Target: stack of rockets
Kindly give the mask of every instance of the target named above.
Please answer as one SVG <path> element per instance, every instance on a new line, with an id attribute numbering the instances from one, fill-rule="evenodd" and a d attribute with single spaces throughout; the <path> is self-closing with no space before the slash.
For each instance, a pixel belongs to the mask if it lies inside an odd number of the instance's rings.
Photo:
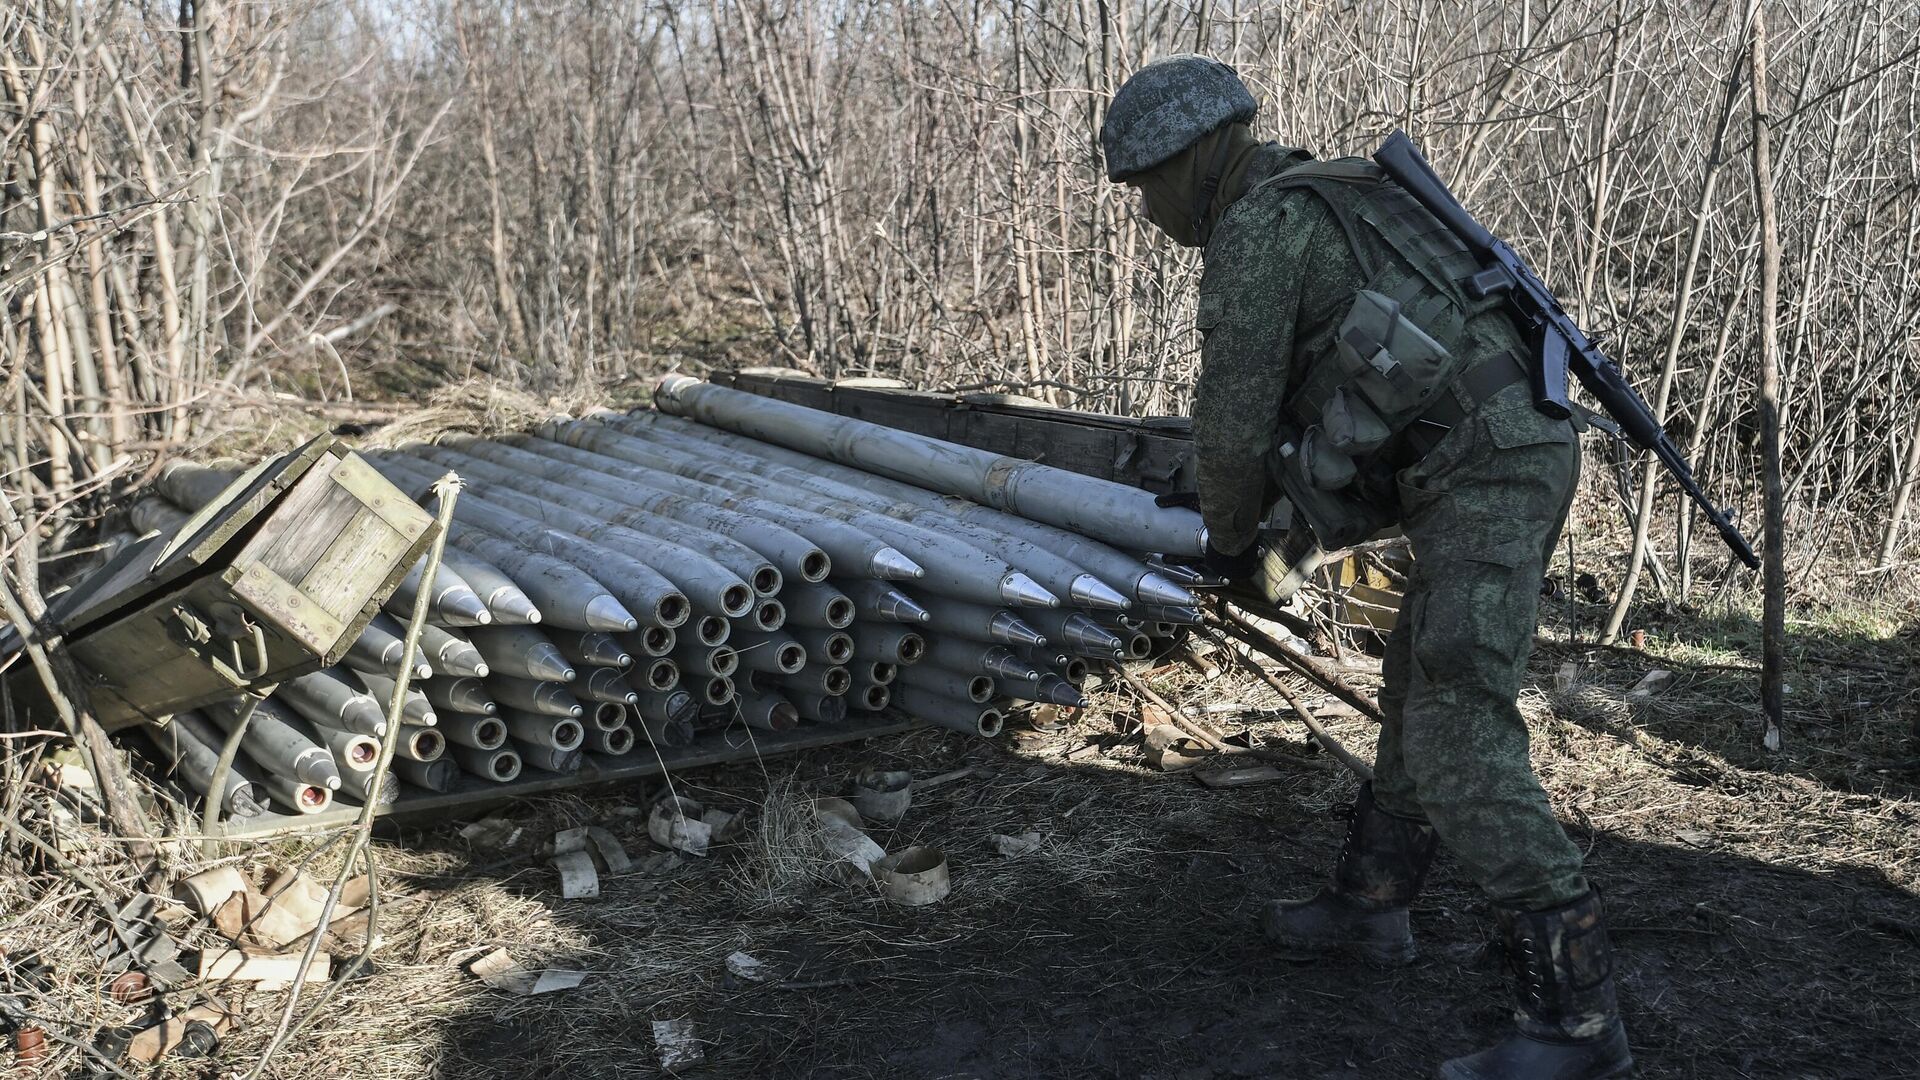
<path id="1" fill-rule="evenodd" d="M 435 480 L 452 471 L 464 480 L 441 566 L 429 581 L 418 564 L 339 665 L 282 683 L 253 709 L 221 797 L 224 814 L 247 818 L 274 804 L 287 813 L 320 813 L 338 796 L 391 802 L 407 785 L 443 793 L 463 783 L 508 783 L 528 769 L 575 774 L 593 757 L 687 745 L 704 732 L 739 725 L 776 732 L 890 710 L 978 736 L 994 736 L 1014 701 L 1080 706 L 1089 665 L 1143 658 L 1201 617 L 1190 587 L 1205 582 L 1172 559 L 1202 551 L 1205 534 L 1192 510 L 1159 507 L 1146 491 L 673 375 L 656 392 L 659 411 L 551 421 L 532 434 L 488 439 L 459 436 L 364 455 L 395 486 L 428 505 Z M 151 734 L 177 775 L 204 796 L 222 745 L 245 711 L 238 701 L 179 715 Z M 236 472 L 181 463 L 164 472 L 155 497 L 133 507 L 134 529 L 164 528 L 220 495 Z M 392 771 L 379 791 L 369 790 L 410 615 L 423 590 L 429 615 L 415 657 Z"/>

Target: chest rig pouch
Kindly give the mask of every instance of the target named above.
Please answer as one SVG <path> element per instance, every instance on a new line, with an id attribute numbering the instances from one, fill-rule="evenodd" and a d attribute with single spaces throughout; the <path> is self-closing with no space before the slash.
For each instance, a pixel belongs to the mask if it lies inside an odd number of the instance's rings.
<path id="1" fill-rule="evenodd" d="M 1349 159 L 1300 165 L 1265 181 L 1262 186 L 1312 190 L 1331 211 L 1367 279 L 1344 311 L 1301 328 L 1294 358 L 1298 382 L 1290 390 L 1274 474 L 1326 548 L 1357 542 L 1392 523 L 1391 498 L 1381 493 L 1390 486 L 1376 455 L 1434 403 L 1460 369 L 1462 361 L 1441 342 L 1468 340 L 1467 322 L 1499 301 L 1469 299 L 1457 283 L 1479 269 L 1479 262 L 1450 231 L 1368 161 Z"/>

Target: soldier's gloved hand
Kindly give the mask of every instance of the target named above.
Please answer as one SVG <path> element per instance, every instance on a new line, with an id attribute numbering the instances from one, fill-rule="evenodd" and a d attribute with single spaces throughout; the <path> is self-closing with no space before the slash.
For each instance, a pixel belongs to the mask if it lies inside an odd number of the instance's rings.
<path id="1" fill-rule="evenodd" d="M 1154 498 L 1157 506 L 1165 508 L 1181 508 L 1200 511 L 1200 503 L 1197 491 L 1172 492 L 1159 495 Z"/>
<path id="2" fill-rule="evenodd" d="M 1258 543 L 1251 544 L 1239 554 L 1229 554 L 1219 551 L 1209 539 L 1205 553 L 1199 562 L 1205 572 L 1229 584 L 1246 580 L 1256 575 L 1261 567 L 1261 551 Z"/>

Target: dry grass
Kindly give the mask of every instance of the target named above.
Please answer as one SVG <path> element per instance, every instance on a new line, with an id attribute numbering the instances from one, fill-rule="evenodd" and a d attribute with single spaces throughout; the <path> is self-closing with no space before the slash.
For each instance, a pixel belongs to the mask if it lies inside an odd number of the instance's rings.
<path id="1" fill-rule="evenodd" d="M 609 403 L 606 394 L 592 387 L 584 387 L 559 395 L 542 397 L 491 379 L 471 379 L 439 387 L 430 395 L 424 407 L 410 411 L 378 429 L 364 444 L 369 448 L 392 448 L 412 442 L 431 441 L 440 436 L 456 432 L 484 436 L 530 431 L 557 414 L 573 413 Z"/>
<path id="2" fill-rule="evenodd" d="M 408 822 L 374 845 L 380 873 L 394 893 L 375 976 L 341 989 L 330 1009 L 275 1058 L 267 1074 L 278 1077 L 656 1076 L 650 1021 L 691 1017 L 710 1044 L 701 1076 L 995 1077 L 1409 1076 L 1495 1032 L 1503 1022 L 1497 980 L 1481 954 L 1485 905 L 1444 861 L 1415 918 L 1426 958 L 1390 980 L 1350 969 L 1274 965 L 1250 931 L 1259 901 L 1316 885 L 1339 839 L 1332 808 L 1352 795 L 1353 781 L 1339 770 L 1287 769 L 1274 784 L 1222 793 L 1147 768 L 1122 725 L 1134 708 L 1120 689 L 1061 731 L 1017 730 L 995 745 L 930 731 L 676 776 L 675 793 L 752 816 L 747 838 L 704 859 L 659 851 L 645 836 L 650 787 L 548 800 L 502 811 L 523 833 L 509 848 L 474 848 L 451 823 Z M 1760 748 L 1743 618 L 1736 614 L 1657 627 L 1644 654 L 1547 640 L 1524 698 L 1541 777 L 1614 909 L 1627 1011 L 1645 1077 L 1896 1075 L 1920 1044 L 1920 750 L 1909 741 L 1920 641 L 1871 616 L 1801 627 L 1795 642 L 1794 712 L 1781 753 Z M 870 830 L 889 851 L 918 842 L 946 851 L 954 893 L 934 908 L 902 909 L 823 866 L 809 801 L 844 790 L 867 765 L 911 769 L 918 778 L 969 767 L 969 776 L 920 793 L 900 826 Z M 35 1010 L 76 1036 L 138 1015 L 103 999 L 85 939 L 96 919 L 94 900 L 63 877 L 10 852 L 0 942 L 15 953 L 28 941 L 55 965 L 55 990 L 32 998 Z M 606 881 L 600 902 L 562 901 L 540 846 L 559 828 L 594 822 L 614 830 L 635 857 L 634 871 Z M 1303 754 L 1299 731 L 1267 688 L 1232 674 L 1208 681 L 1182 666 L 1149 675 L 1156 690 L 1181 702 L 1245 704 L 1239 721 L 1269 746 Z M 460 966 L 489 947 L 505 947 L 523 964 L 588 970 L 579 990 L 521 999 L 487 988 Z M 222 1074 L 244 1069 L 259 1052 L 285 995 L 256 992 L 222 1054 Z M 256 867 L 310 856 L 323 872 L 335 850 L 314 841 L 227 845 L 222 855 Z M 65 831 L 97 873 L 126 883 L 127 872 L 95 833 Z M 739 949 L 763 961 L 770 981 L 747 983 L 726 974 L 725 956 Z M 1041 850 L 1015 859 L 996 853 L 991 835 L 1040 831 Z M 1364 755 L 1371 725 L 1328 709 L 1333 732 Z M 47 836 L 43 790 L 23 787 L 14 814 Z M 1657 695 L 1630 691 L 1655 666 L 1677 674 Z M 176 873 L 205 861 L 177 844 L 168 853 Z M 205 1075 L 206 1065 L 181 1062 L 159 1075 Z M 1555 685 L 1565 663 L 1579 668 L 1570 685 Z"/>

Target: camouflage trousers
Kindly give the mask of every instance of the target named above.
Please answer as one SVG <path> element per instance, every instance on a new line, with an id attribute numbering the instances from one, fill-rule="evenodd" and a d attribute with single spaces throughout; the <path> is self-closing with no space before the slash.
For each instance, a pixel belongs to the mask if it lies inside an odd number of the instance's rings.
<path id="1" fill-rule="evenodd" d="M 1565 834 L 1530 766 L 1528 732 L 1515 700 L 1533 645 L 1541 581 L 1568 512 L 1579 469 L 1578 437 L 1569 422 L 1551 420 L 1534 410 L 1524 382 L 1499 391 L 1397 478 L 1402 526 L 1412 542 L 1414 564 L 1410 585 L 1384 660 L 1381 705 L 1386 717 L 1376 755 L 1375 799 L 1387 812 L 1426 819 L 1487 896 L 1498 904 L 1536 911 L 1570 902 L 1587 892 L 1580 853 Z"/>

